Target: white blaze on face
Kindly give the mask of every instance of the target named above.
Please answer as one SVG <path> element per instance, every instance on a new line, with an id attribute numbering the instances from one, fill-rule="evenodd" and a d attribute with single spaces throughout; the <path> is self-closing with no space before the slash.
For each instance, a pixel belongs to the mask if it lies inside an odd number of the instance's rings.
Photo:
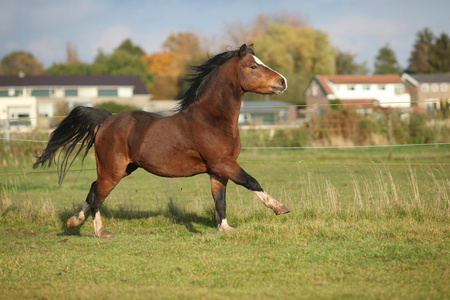
<path id="1" fill-rule="evenodd" d="M 286 85 L 286 90 L 287 88 L 287 79 L 281 74 L 267 66 L 257 57 L 253 55 L 253 57 L 256 63 L 265 67 L 280 75 L 284 80 Z"/>

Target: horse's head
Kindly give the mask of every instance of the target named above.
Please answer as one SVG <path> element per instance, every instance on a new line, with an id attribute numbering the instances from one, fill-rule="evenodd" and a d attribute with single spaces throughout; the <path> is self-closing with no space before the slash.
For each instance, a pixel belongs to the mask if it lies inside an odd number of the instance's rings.
<path id="1" fill-rule="evenodd" d="M 239 50 L 239 67 L 240 83 L 243 90 L 247 92 L 251 92 L 263 94 L 280 94 L 287 89 L 287 81 L 284 76 L 268 67 L 259 59 L 255 56 L 253 50 L 252 52 L 253 45 L 248 46 L 244 43 Z"/>

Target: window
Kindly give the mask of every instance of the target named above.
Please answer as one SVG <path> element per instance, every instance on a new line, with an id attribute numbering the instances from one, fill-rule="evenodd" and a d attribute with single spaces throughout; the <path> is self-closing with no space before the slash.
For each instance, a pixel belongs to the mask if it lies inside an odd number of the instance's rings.
<path id="1" fill-rule="evenodd" d="M 314 84 L 312 87 L 312 96 L 317 96 L 318 94 L 318 86 Z"/>
<path id="2" fill-rule="evenodd" d="M 441 82 L 440 87 L 441 92 L 447 92 L 448 90 L 448 84 L 446 83 L 442 83 Z"/>
<path id="3" fill-rule="evenodd" d="M 8 107 L 8 117 L 11 119 L 15 119 L 9 121 L 9 125 L 12 126 L 27 126 L 31 125 L 31 121 L 28 119 L 30 116 L 31 107 L 24 106 L 26 107 Z"/>
<path id="4" fill-rule="evenodd" d="M 118 90 L 116 89 L 99 89 L 98 92 L 98 96 L 101 97 L 117 97 L 118 95 Z"/>
<path id="5" fill-rule="evenodd" d="M 404 94 L 405 90 L 403 85 L 395 85 L 395 95 L 400 95 Z"/>
<path id="6" fill-rule="evenodd" d="M 378 84 L 378 89 L 381 90 L 386 90 L 386 85 L 384 84 Z"/>
<path id="7" fill-rule="evenodd" d="M 371 88 L 370 84 L 364 84 L 363 86 L 363 90 L 370 91 Z"/>
<path id="8" fill-rule="evenodd" d="M 50 90 L 46 89 L 35 89 L 37 90 L 32 90 L 31 95 L 31 96 L 40 97 L 50 97 Z"/>
<path id="9" fill-rule="evenodd" d="M 65 89 L 64 93 L 65 97 L 77 97 L 78 95 L 78 89 Z"/>
<path id="10" fill-rule="evenodd" d="M 8 97 L 9 96 L 9 92 L 6 90 L 0 90 L 0 97 Z"/>
<path id="11" fill-rule="evenodd" d="M 438 92 L 439 90 L 439 85 L 436 83 L 432 83 L 431 86 L 431 91 L 434 92 Z"/>
<path id="12" fill-rule="evenodd" d="M 42 102 L 38 103 L 38 116 L 41 117 L 53 117 L 54 115 L 54 106 L 52 102 Z"/>
<path id="13" fill-rule="evenodd" d="M 348 86 L 347 84 L 347 90 L 352 91 L 356 90 L 355 89 L 355 85 L 353 85 L 349 84 Z"/>
<path id="14" fill-rule="evenodd" d="M 422 91 L 423 92 L 428 93 L 429 91 L 429 85 L 426 83 L 424 83 L 424 85 L 423 83 L 421 87 Z"/>

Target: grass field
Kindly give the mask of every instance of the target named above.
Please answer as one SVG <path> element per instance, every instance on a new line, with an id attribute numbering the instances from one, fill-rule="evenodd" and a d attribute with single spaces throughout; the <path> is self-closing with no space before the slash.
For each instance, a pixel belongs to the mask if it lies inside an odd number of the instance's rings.
<path id="1" fill-rule="evenodd" d="M 1 192 L 0 243 L 0 299 L 78 299 L 92 297 L 103 299 L 199 299 L 306 299 L 329 298 L 360 299 L 449 299 L 450 242 L 450 145 L 441 145 L 438 150 L 431 146 L 394 148 L 391 159 L 386 148 L 257 151 L 244 150 L 239 160 L 244 169 L 258 179 L 264 189 L 292 209 L 289 215 L 275 216 L 250 192 L 232 183 L 227 186 L 228 222 L 238 230 L 223 234 L 216 229 L 208 175 L 176 179 L 160 178 L 139 170 L 123 180 L 106 201 L 102 209 L 105 227 L 116 235 L 113 239 L 94 239 L 91 218 L 82 227 L 69 230 L 65 226 L 66 220 L 81 208 L 90 186 L 95 177 L 95 166 L 92 156 L 88 157 L 81 172 L 81 163 L 77 160 L 60 188 L 54 169 L 32 171 L 30 157 L 6 156 L 0 169 Z"/>

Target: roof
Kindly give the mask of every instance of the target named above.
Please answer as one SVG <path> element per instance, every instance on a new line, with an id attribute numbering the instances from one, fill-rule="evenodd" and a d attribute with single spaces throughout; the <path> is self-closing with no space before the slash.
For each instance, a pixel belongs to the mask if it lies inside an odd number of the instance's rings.
<path id="1" fill-rule="evenodd" d="M 409 76 L 405 78 L 411 77 L 414 80 L 409 80 L 413 83 L 415 83 L 415 85 L 423 83 L 450 83 L 450 73 L 429 74 L 425 74 L 421 73 L 419 74 L 406 74 Z"/>
<path id="2" fill-rule="evenodd" d="M 14 76 L 0 76 L 0 87 L 25 87 L 29 86 L 36 87 L 51 87 L 84 86 L 134 86 L 134 95 L 148 95 L 149 93 L 141 79 L 138 75 L 57 75 L 55 76 L 26 76 L 22 77 Z"/>
<path id="3" fill-rule="evenodd" d="M 244 109 L 244 112 L 273 112 L 288 109 L 288 106 L 292 105 L 292 103 L 282 102 L 284 101 L 271 100 L 267 100 L 269 101 L 244 101 L 243 100 L 241 109 Z"/>
<path id="4" fill-rule="evenodd" d="M 396 74 L 376 74 L 374 75 L 316 75 L 315 78 L 321 86 L 326 94 L 332 94 L 334 93 L 328 83 L 329 82 L 337 84 L 377 84 L 398 83 L 402 83 L 400 76 Z"/>

